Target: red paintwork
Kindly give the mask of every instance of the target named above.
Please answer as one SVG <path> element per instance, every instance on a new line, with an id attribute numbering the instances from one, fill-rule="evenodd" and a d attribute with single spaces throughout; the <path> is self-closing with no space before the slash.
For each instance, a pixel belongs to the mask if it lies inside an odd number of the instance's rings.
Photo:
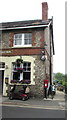
<path id="1" fill-rule="evenodd" d="M 44 88 L 48 88 L 48 80 L 44 80 Z"/>
<path id="2" fill-rule="evenodd" d="M 16 92 L 10 92 L 9 96 L 11 96 L 16 99 L 22 99 L 24 96 L 26 100 L 27 99 L 30 97 L 25 93 L 22 92 L 24 91 L 20 91 Z"/>

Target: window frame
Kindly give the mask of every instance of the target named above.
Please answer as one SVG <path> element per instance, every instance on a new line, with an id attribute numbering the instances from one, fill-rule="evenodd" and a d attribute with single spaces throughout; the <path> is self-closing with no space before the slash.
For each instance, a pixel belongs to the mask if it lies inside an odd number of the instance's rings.
<path id="1" fill-rule="evenodd" d="M 25 73 L 27 74 L 28 72 L 30 75 L 30 79 L 27 78 L 26 80 L 29 79 L 27 80 L 31 80 L 31 62 L 25 62 L 24 60 L 23 66 L 23 70 L 25 67 L 26 70 L 23 71 L 23 78 Z M 24 67 L 24 63 L 26 63 L 26 66 Z M 23 80 L 25 80 L 24 77 Z M 30 64 L 30 65 L 29 66 L 29 64 Z M 29 71 L 29 69 L 30 69 L 30 70 Z"/>
<path id="2" fill-rule="evenodd" d="M 21 76 L 22 76 L 22 80 L 26 80 L 23 78 L 23 74 L 25 74 L 25 73 L 30 73 L 30 79 L 28 79 L 29 80 L 31 81 L 31 62 L 24 61 L 24 63 L 23 64 L 26 63 L 27 64 L 25 68 L 27 69 L 25 70 L 23 72 L 19 74 L 20 79 L 17 80 L 17 79 L 16 80 L 17 82 L 21 81 Z M 15 70 L 15 62 L 12 62 L 12 74 L 11 75 L 12 80 L 15 80 L 13 78 L 14 73 L 17 73 L 17 71 Z M 24 65 L 22 65 L 24 70 Z M 27 70 L 28 68 L 30 68 L 30 70 Z M 30 66 L 28 64 L 30 64 Z M 27 79 L 26 79 L 27 80 Z"/>
<path id="3" fill-rule="evenodd" d="M 16 34 L 14 34 L 14 39 L 13 46 L 16 47 L 31 47 L 32 46 L 32 33 L 18 33 Z M 18 45 L 15 44 L 16 40 L 15 35 L 22 35 L 22 38 L 20 38 L 21 40 L 21 44 L 16 44 Z M 31 34 L 31 39 L 29 39 L 27 39 L 28 43 L 29 44 L 25 44 L 25 39 L 26 41 L 25 34 L 28 34 L 29 37 L 30 35 Z M 31 44 L 30 45 L 30 40 L 31 40 Z M 20 37 L 16 38 L 19 39 L 19 38 Z"/>

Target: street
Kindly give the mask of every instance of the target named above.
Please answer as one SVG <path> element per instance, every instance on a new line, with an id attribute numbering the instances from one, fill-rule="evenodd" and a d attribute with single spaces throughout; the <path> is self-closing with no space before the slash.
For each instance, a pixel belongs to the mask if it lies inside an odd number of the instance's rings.
<path id="1" fill-rule="evenodd" d="M 47 100 L 40 98 L 42 99 L 31 98 L 26 101 L 18 100 L 9 100 L 8 97 L 3 97 L 2 100 L 0 96 L 0 111 L 2 106 L 2 118 L 64 118 L 66 117 L 65 104 L 65 94 L 62 92 L 57 91 L 57 92 L 53 100 L 51 98 L 45 99 Z"/>
<path id="2" fill-rule="evenodd" d="M 3 106 L 2 109 L 2 117 L 5 118 L 65 118 L 65 111 L 63 110 L 55 110 L 45 109 L 31 108 L 18 107 L 10 106 Z"/>

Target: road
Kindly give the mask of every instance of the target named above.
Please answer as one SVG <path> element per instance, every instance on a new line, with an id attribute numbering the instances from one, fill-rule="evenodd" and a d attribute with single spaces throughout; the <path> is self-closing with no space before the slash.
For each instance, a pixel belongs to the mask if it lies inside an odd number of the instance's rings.
<path id="1" fill-rule="evenodd" d="M 22 107 L 10 106 L 2 106 L 2 117 L 5 118 L 65 118 L 65 111 L 63 110 L 56 110 L 44 109 L 32 108 L 28 108 L 24 107 L 26 108 Z"/>
<path id="2" fill-rule="evenodd" d="M 16 100 L 12 100 L 12 101 L 7 98 L 9 97 L 3 97 L 1 101 L 1 95 L 0 98 L 0 111 L 1 109 L 1 105 L 2 107 L 2 114 L 3 118 L 19 118 L 17 119 L 22 118 L 59 118 L 59 120 L 61 119 L 62 120 L 61 118 L 65 118 L 66 117 L 65 114 L 66 113 L 65 108 L 65 97 L 63 92 L 60 92 L 58 90 L 53 100 L 49 98 L 47 100 L 41 99 L 43 98 L 39 99 L 31 98 L 26 101 Z"/>

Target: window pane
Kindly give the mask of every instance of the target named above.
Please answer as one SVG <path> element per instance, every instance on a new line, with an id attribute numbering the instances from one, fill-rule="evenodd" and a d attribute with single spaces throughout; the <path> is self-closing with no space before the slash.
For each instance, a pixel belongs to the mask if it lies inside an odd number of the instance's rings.
<path id="1" fill-rule="evenodd" d="M 15 34 L 14 39 L 15 42 L 13 43 L 16 45 L 21 45 L 22 43 L 22 34 Z"/>
<path id="2" fill-rule="evenodd" d="M 28 63 L 28 67 L 30 67 L 31 63 Z"/>
<path id="3" fill-rule="evenodd" d="M 29 44 L 32 44 L 32 40 L 29 40 Z"/>
<path id="4" fill-rule="evenodd" d="M 25 62 L 24 64 L 23 62 L 23 67 L 24 71 L 27 71 L 25 72 L 29 71 L 28 72 L 31 71 L 31 63 L 27 62 Z"/>
<path id="5" fill-rule="evenodd" d="M 0 68 L 5 68 L 5 63 L 4 62 L 0 62 Z"/>
<path id="6" fill-rule="evenodd" d="M 29 72 L 24 72 L 23 75 L 23 80 L 30 80 L 30 77 L 31 73 Z"/>
<path id="7" fill-rule="evenodd" d="M 15 38 L 18 38 L 16 39 L 21 38 L 22 38 L 22 34 L 15 34 Z"/>
<path id="8" fill-rule="evenodd" d="M 13 80 L 20 80 L 20 73 L 16 72 L 13 72 Z"/>
<path id="9" fill-rule="evenodd" d="M 25 39 L 24 44 L 29 44 L 27 39 Z"/>
<path id="10" fill-rule="evenodd" d="M 24 36 L 24 44 L 31 44 L 32 42 L 32 34 L 30 33 L 25 33 Z"/>
<path id="11" fill-rule="evenodd" d="M 26 63 L 23 63 L 23 66 L 26 67 Z"/>
<path id="12" fill-rule="evenodd" d="M 28 68 L 28 71 L 31 71 L 31 68 Z"/>
<path id="13" fill-rule="evenodd" d="M 22 41 L 19 39 L 15 39 L 15 45 L 21 45 Z"/>

